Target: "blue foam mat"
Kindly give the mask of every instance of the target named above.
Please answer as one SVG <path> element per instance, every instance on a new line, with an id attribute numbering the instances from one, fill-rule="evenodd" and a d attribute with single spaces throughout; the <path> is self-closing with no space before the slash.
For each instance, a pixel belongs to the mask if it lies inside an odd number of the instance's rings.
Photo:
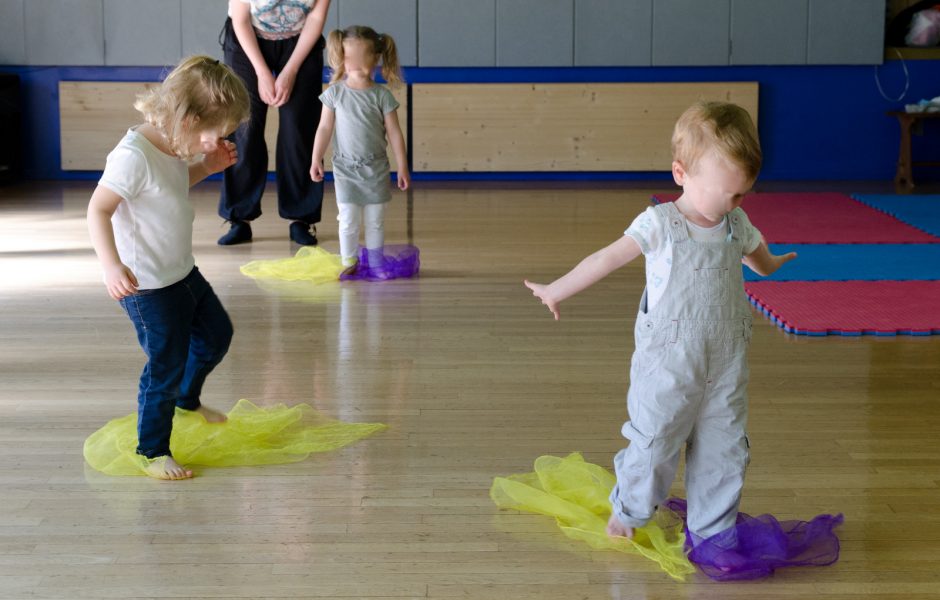
<path id="1" fill-rule="evenodd" d="M 911 226 L 936 236 L 940 236 L 940 195 L 879 195 L 853 194 L 852 197 L 856 200 L 883 212 Z"/>
<path id="2" fill-rule="evenodd" d="M 798 252 L 798 257 L 782 266 L 776 273 L 769 277 L 761 277 L 745 267 L 744 272 L 745 281 L 840 281 L 857 280 L 866 281 L 889 280 L 940 280 L 940 244 L 770 244 L 771 252 L 778 255 L 793 251 Z"/>

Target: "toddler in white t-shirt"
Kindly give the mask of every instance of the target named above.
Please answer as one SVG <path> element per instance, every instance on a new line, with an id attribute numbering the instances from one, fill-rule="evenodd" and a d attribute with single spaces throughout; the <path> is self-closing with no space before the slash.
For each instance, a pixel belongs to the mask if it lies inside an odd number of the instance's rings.
<path id="1" fill-rule="evenodd" d="M 108 157 L 105 170 L 91 198 L 87 215 L 92 244 L 103 268 L 108 294 L 120 303 L 134 325 L 148 360 L 140 377 L 138 397 L 138 448 L 142 468 L 148 475 L 162 479 L 185 479 L 193 473 L 172 460 L 169 444 L 175 408 L 200 412 L 209 422 L 223 422 L 226 416 L 200 404 L 200 393 L 206 377 L 225 356 L 233 334 L 231 321 L 212 289 L 196 267 L 192 252 L 193 209 L 189 199 L 189 187 L 235 163 L 237 156 L 234 144 L 223 139 L 248 118 L 249 100 L 244 84 L 227 66 L 207 56 L 193 56 L 180 63 L 159 86 L 140 96 L 135 105 L 147 122 L 130 129 Z M 203 155 L 199 162 L 188 162 L 196 155 Z"/>

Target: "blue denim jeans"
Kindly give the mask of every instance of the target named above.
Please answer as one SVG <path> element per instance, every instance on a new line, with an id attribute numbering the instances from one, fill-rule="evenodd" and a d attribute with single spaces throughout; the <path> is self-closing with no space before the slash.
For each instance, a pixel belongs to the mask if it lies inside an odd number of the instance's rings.
<path id="1" fill-rule="evenodd" d="M 215 293 L 196 267 L 182 280 L 164 288 L 143 290 L 119 301 L 135 327 L 138 340 L 148 359 L 140 378 L 138 397 L 138 454 L 151 458 L 170 454 L 169 444 L 175 407 L 190 410 L 199 408 L 202 387 L 209 373 L 221 362 L 229 347 L 233 333 L 232 323 Z"/>

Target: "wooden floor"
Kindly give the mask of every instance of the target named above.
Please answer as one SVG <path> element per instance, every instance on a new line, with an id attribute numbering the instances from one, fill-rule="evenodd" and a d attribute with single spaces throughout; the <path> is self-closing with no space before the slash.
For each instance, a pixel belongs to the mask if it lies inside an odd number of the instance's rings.
<path id="1" fill-rule="evenodd" d="M 701 575 L 677 584 L 643 558 L 593 550 L 564 536 L 549 518 L 496 510 L 487 495 L 493 476 L 529 471 L 540 454 L 582 451 L 588 460 L 606 465 L 620 446 L 634 310 L 642 289 L 643 266 L 635 263 L 566 304 L 557 324 L 520 283 L 524 277 L 546 282 L 619 235 L 656 189 L 552 185 L 532 188 L 419 184 L 410 199 L 398 194 L 387 219 L 387 242 L 413 241 L 423 252 L 420 280 L 323 286 L 260 286 L 237 271 L 250 259 L 283 257 L 294 251 L 270 193 L 252 245 L 220 249 L 214 241 L 225 230 L 214 212 L 219 187 L 211 182 L 196 188 L 195 258 L 234 319 L 236 335 L 229 355 L 206 384 L 204 403 L 227 410 L 241 397 L 262 405 L 305 402 L 340 420 L 385 422 L 390 429 L 340 451 L 281 466 L 200 470 L 196 479 L 182 483 L 102 476 L 83 465 L 82 440 L 107 421 L 135 410 L 136 379 L 144 360 L 126 316 L 106 294 L 85 232 L 84 211 L 93 183 L 0 187 L 0 598 L 471 598 L 475 599 L 726 598 L 939 598 L 940 579 L 940 338 L 810 338 L 789 336 L 757 314 L 752 350 L 751 419 L 752 460 L 741 510 L 789 519 L 843 511 L 842 558 L 832 567 L 794 570 L 754 583 L 716 584 Z M 336 251 L 335 205 L 329 192 L 319 233 L 324 247 Z"/>

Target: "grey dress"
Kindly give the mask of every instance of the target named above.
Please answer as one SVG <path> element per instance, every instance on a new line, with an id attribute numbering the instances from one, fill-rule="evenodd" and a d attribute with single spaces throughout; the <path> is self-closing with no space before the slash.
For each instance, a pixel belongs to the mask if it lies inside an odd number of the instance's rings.
<path id="1" fill-rule="evenodd" d="M 383 203 L 392 200 L 389 177 L 390 170 L 387 152 L 386 130 L 384 123 L 385 115 L 397 109 L 399 104 L 390 91 L 382 85 L 374 84 L 369 89 L 359 90 L 350 88 L 342 80 L 330 86 L 320 97 L 321 102 L 334 112 L 333 161 L 333 171 L 337 201 L 361 205 Z"/>

